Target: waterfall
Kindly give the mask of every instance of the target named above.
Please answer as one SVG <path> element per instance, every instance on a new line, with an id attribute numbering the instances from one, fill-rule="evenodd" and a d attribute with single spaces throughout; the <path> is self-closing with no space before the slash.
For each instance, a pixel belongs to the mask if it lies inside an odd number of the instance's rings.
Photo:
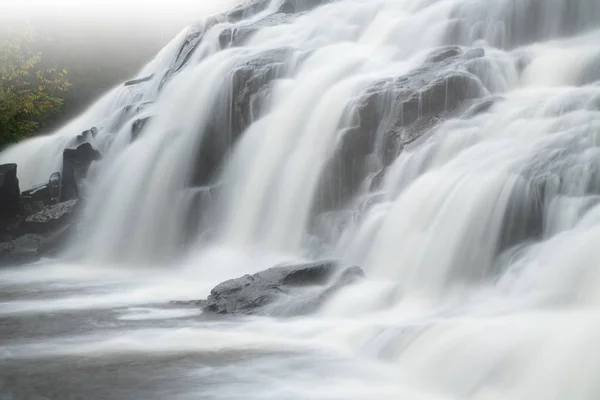
<path id="1" fill-rule="evenodd" d="M 369 359 L 382 359 L 397 372 L 401 384 L 415 389 L 423 399 L 596 399 L 600 393 L 595 377 L 600 370 L 600 353 L 594 343 L 600 331 L 598 249 L 600 241 L 600 2 L 596 0 L 270 0 L 250 1 L 185 29 L 135 78 L 148 81 L 113 89 L 81 116 L 54 134 L 25 141 L 0 153 L 0 163 L 17 162 L 22 186 L 33 186 L 61 167 L 63 149 L 82 131 L 96 125 L 100 131 L 91 143 L 105 155 L 89 172 L 77 234 L 64 256 L 83 264 L 115 265 L 125 268 L 196 266 L 199 277 L 210 279 L 254 272 L 265 267 L 245 260 L 255 257 L 303 259 L 333 258 L 364 268 L 368 282 L 345 289 L 313 317 L 327 322 L 326 329 L 310 338 L 351 349 Z M 135 122 L 148 118 L 137 138 L 131 133 Z M 312 330 L 299 328 L 293 335 L 304 338 Z M 229 262 L 232 253 L 244 261 Z"/>

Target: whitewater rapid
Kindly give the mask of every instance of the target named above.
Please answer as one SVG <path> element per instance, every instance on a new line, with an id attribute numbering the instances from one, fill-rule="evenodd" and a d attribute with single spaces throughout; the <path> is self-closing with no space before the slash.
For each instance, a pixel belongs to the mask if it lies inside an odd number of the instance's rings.
<path id="1" fill-rule="evenodd" d="M 266 23 L 283 5 L 317 3 L 273 0 L 238 20 L 213 15 L 178 35 L 136 78 L 154 77 L 144 84 L 116 87 L 81 116 L 52 135 L 29 140 L 0 153 L 0 163 L 17 162 L 22 189 L 47 180 L 51 172 L 60 169 L 63 148 L 77 133 L 96 125 L 100 131 L 92 143 L 105 157 L 90 172 L 80 230 L 61 260 L 1 271 L 4 296 L 0 304 L 0 317 L 17 320 L 47 313 L 65 313 L 76 320 L 89 311 L 92 321 L 80 333 L 65 329 L 36 338 L 12 337 L 0 350 L 13 363 L 34 359 L 223 354 L 224 360 L 184 364 L 176 375 L 189 374 L 181 398 L 306 399 L 399 398 L 422 399 L 597 399 L 600 395 L 600 293 L 600 3 L 596 0 L 343 0 L 328 2 L 272 24 Z M 343 290 L 314 315 L 286 320 L 257 317 L 233 321 L 202 321 L 194 310 L 163 307 L 169 300 L 202 298 L 218 282 L 288 261 L 333 258 L 364 269 L 367 281 Z M 461 74 L 476 86 L 457 106 L 446 93 L 447 112 L 426 116 L 425 88 L 420 92 L 416 128 L 396 122 L 398 96 L 393 91 L 399 77 L 435 78 L 437 72 L 417 75 L 431 63 L 432 54 L 451 45 L 477 55 L 438 73 Z M 375 108 L 375 124 L 364 128 L 361 108 L 373 87 L 385 94 Z M 241 81 L 262 84 L 241 106 L 235 98 L 245 67 L 253 72 Z M 243 42 L 223 47 L 223 33 L 240 31 L 259 24 Z M 131 126 L 141 117 L 152 117 L 140 137 L 131 142 Z M 182 65 L 182 52 L 196 31 L 201 39 Z M 367 129 L 369 140 L 348 145 L 357 129 Z M 389 133 L 401 144 L 390 151 Z M 421 79 L 416 91 L 435 84 Z M 29 287 L 40 297 L 28 299 Z"/>

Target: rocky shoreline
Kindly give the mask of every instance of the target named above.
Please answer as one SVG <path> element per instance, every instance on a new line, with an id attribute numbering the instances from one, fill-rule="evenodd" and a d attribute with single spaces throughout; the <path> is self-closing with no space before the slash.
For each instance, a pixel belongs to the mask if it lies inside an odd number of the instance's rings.
<path id="1" fill-rule="evenodd" d="M 51 174 L 47 183 L 39 185 L 21 192 L 19 185 L 17 164 L 5 164 L 0 166 L 0 266 L 11 266 L 35 262 L 44 257 L 54 256 L 63 246 L 72 232 L 78 211 L 81 207 L 80 190 L 92 162 L 100 160 L 102 155 L 86 140 L 97 132 L 96 127 L 77 136 L 74 148 L 66 148 L 63 153 L 63 167 L 61 172 L 55 172 Z"/>

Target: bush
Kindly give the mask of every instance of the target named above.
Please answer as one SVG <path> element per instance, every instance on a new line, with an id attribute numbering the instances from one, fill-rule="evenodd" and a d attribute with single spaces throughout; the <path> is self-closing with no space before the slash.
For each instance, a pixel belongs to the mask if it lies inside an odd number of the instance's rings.
<path id="1" fill-rule="evenodd" d="M 60 109 L 63 102 L 59 94 L 67 91 L 70 86 L 67 76 L 67 69 L 44 69 L 39 66 L 42 56 L 41 52 L 34 51 L 36 35 L 32 28 L 26 26 L 18 28 L 4 26 L 0 35 L 0 148 L 31 136 L 36 132 L 44 118 Z"/>

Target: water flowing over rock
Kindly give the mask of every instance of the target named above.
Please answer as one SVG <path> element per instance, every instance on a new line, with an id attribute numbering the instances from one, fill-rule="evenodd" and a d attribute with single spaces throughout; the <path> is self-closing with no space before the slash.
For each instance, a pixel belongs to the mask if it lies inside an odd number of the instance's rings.
<path id="1" fill-rule="evenodd" d="M 113 390 L 113 377 L 147 366 L 150 392 L 137 393 L 133 384 L 104 398 L 178 398 L 261 399 L 501 399 L 598 400 L 600 305 L 598 264 L 600 236 L 600 8 L 599 0 L 249 0 L 204 17 L 177 35 L 139 74 L 115 88 L 80 117 L 53 134 L 33 138 L 0 152 L 0 163 L 15 173 L 0 186 L 0 202 L 9 202 L 0 237 L 0 265 L 9 266 L 41 260 L 40 265 L 2 270 L 1 317 L 17 318 L 18 330 L 43 339 L 17 338 L 8 331 L 9 369 L 38 362 L 41 377 L 56 360 L 57 377 L 68 376 L 63 366 L 94 364 L 79 381 L 109 373 L 108 383 L 71 397 L 103 397 L 99 389 Z M 29 283 L 47 297 L 11 299 Z M 214 287 L 207 300 L 169 304 L 170 299 L 198 299 Z M 122 361 L 118 375 L 106 359 Z M 189 385 L 173 383 L 183 377 L 192 377 Z M 179 362 L 195 369 L 182 375 Z"/>

